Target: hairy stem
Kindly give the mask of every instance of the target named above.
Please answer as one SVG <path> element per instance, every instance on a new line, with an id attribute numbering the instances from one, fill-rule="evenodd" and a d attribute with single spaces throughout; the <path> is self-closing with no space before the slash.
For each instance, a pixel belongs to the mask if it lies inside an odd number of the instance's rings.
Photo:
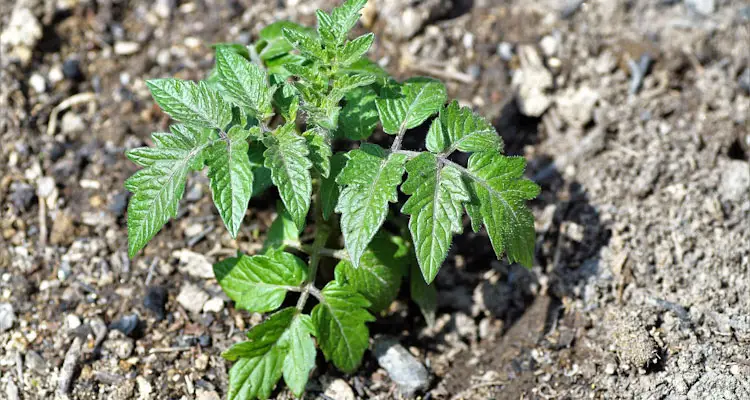
<path id="1" fill-rule="evenodd" d="M 302 311 L 311 292 L 315 297 L 315 293 L 319 293 L 318 289 L 314 286 L 321 255 L 325 245 L 331 233 L 331 227 L 322 217 L 322 211 L 320 207 L 321 200 L 320 193 L 320 186 L 318 182 L 315 188 L 316 193 L 314 205 L 315 223 L 315 235 L 312 246 L 309 249 L 309 270 L 307 282 L 302 285 L 301 290 L 301 294 L 296 306 L 298 310 Z"/>
<path id="2" fill-rule="evenodd" d="M 340 260 L 349 260 L 349 256 L 345 249 L 335 249 L 323 247 L 317 250 L 321 256 L 328 257 Z M 311 245 L 302 244 L 297 241 L 284 241 L 284 245 L 287 249 L 296 250 L 305 254 L 310 255 L 313 253 L 313 246 Z"/>

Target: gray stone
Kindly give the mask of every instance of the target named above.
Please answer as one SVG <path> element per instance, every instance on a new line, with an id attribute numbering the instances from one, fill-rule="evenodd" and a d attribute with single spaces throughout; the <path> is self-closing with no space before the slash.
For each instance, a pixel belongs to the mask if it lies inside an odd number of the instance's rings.
<path id="1" fill-rule="evenodd" d="M 61 132 L 66 134 L 71 133 L 76 133 L 84 131 L 87 128 L 81 116 L 78 115 L 72 112 L 68 112 L 63 115 L 61 122 Z"/>
<path id="2" fill-rule="evenodd" d="M 102 344 L 102 348 L 110 353 L 115 355 L 120 359 L 125 359 L 129 357 L 133 352 L 134 348 L 134 344 L 133 340 L 128 338 L 121 337 L 116 339 L 111 339 L 105 340 Z"/>
<path id="3" fill-rule="evenodd" d="M 203 309 L 204 312 L 210 312 L 217 313 L 221 312 L 224 308 L 224 300 L 219 297 L 214 297 L 209 300 L 204 304 Z"/>
<path id="4" fill-rule="evenodd" d="M 723 198 L 729 201 L 734 201 L 741 202 L 750 198 L 750 163 L 740 160 L 731 160 L 723 165 L 723 171 L 719 191 Z"/>
<path id="5" fill-rule="evenodd" d="M 406 6 L 402 0 L 386 0 L 379 4 L 379 11 L 382 20 L 386 21 L 386 31 L 389 35 L 403 39 L 408 39 L 414 36 L 426 25 L 430 22 L 447 14 L 451 9 L 453 5 L 451 0 L 425 0 L 411 1 Z"/>
<path id="6" fill-rule="evenodd" d="M 747 383 L 733 376 L 727 371 L 709 370 L 691 387 L 687 395 L 688 400 L 714 400 L 737 399 L 745 399 L 750 398 L 750 388 Z"/>
<path id="7" fill-rule="evenodd" d="M 190 283 L 184 283 L 177 298 L 178 303 L 184 308 L 192 313 L 197 314 L 201 312 L 204 305 L 210 298 L 209 294 L 198 287 Z"/>
<path id="8" fill-rule="evenodd" d="M 33 88 L 36 93 L 44 93 L 46 89 L 46 82 L 44 77 L 38 73 L 33 73 L 29 79 L 29 86 Z"/>
<path id="9" fill-rule="evenodd" d="M 545 68 L 540 56 L 532 46 L 521 46 L 519 49 L 519 55 L 521 64 L 521 68 L 514 73 L 511 84 L 514 89 L 516 97 L 516 102 L 522 114 L 532 117 L 540 117 L 548 108 L 553 101 L 548 92 L 553 86 L 553 79 L 552 74 Z"/>
<path id="10" fill-rule="evenodd" d="M 419 361 L 395 339 L 386 337 L 379 337 L 374 340 L 373 351 L 380 366 L 384 368 L 388 373 L 391 379 L 397 384 L 401 394 L 405 397 L 412 397 L 417 391 L 421 391 L 427 389 L 430 381 L 430 374 L 423 364 Z"/>
<path id="11" fill-rule="evenodd" d="M 43 375 L 47 373 L 48 364 L 40 354 L 34 351 L 29 350 L 25 355 L 25 366 L 31 371 L 39 375 Z"/>
<path id="12" fill-rule="evenodd" d="M 10 330 L 13 326 L 15 322 L 16 318 L 13 307 L 10 303 L 0 303 L 0 333 Z"/>
<path id="13" fill-rule="evenodd" d="M 580 129 L 590 122 L 593 116 L 594 108 L 599 99 L 599 94 L 590 88 L 585 86 L 576 90 L 572 89 L 566 90 L 557 97 L 556 102 L 559 113 L 562 119 L 569 125 Z"/>

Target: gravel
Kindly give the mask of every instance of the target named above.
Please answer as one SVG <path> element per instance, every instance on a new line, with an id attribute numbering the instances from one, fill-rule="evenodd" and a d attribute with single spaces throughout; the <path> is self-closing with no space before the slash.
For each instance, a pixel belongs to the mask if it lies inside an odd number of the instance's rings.
<path id="1" fill-rule="evenodd" d="M 377 337 L 374 342 L 373 347 L 373 352 L 377 360 L 379 365 L 387 371 L 389 376 L 397 385 L 402 395 L 407 398 L 414 396 L 417 392 L 426 390 L 430 382 L 430 374 L 421 362 L 420 362 L 395 339 L 386 337 Z"/>
<path id="2" fill-rule="evenodd" d="M 177 297 L 177 302 L 185 309 L 194 314 L 199 314 L 203 309 L 204 304 L 210 299 L 210 295 L 197 286 L 190 283 L 184 283 Z"/>
<path id="3" fill-rule="evenodd" d="M 12 304 L 8 303 L 0 303 L 0 332 L 5 332 L 11 329 L 16 321 L 16 316 Z"/>

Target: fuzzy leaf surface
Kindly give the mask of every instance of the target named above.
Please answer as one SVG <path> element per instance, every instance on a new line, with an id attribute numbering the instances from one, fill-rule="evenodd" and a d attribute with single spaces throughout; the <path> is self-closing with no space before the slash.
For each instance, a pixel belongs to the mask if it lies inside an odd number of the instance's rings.
<path id="1" fill-rule="evenodd" d="M 297 397 L 301 397 L 303 393 L 311 371 L 315 366 L 316 351 L 315 344 L 312 337 L 316 334 L 310 315 L 298 314 L 293 320 L 286 331 L 280 339 L 281 345 L 285 347 L 287 352 L 283 365 L 282 370 L 284 380 L 289 388 Z"/>
<path id="2" fill-rule="evenodd" d="M 225 293 L 236 302 L 236 307 L 253 312 L 265 312 L 277 309 L 282 303 L 288 290 L 295 289 L 300 286 L 307 276 L 307 269 L 305 263 L 294 255 L 278 250 L 270 250 L 266 254 L 252 256 L 242 255 L 224 260 L 214 265 L 214 274 Z"/>
<path id="3" fill-rule="evenodd" d="M 305 33 L 305 32 L 295 29 L 284 27 L 282 30 L 283 37 L 304 56 L 313 59 L 326 60 L 327 58 L 325 51 L 324 51 L 318 38 Z"/>
<path id="4" fill-rule="evenodd" d="M 238 126 L 234 126 L 229 130 L 227 141 L 218 141 L 210 149 L 207 161 L 209 168 L 208 174 L 213 200 L 224 223 L 232 237 L 236 238 L 239 229 L 246 212 L 249 201 L 252 195 L 253 181 L 254 177 L 248 155 L 249 147 L 247 138 L 250 133 Z"/>
<path id="5" fill-rule="evenodd" d="M 402 181 L 406 156 L 399 154 L 387 154 L 380 146 L 369 144 L 363 144 L 361 148 L 349 152 L 347 164 L 337 178 L 337 182 L 343 186 L 336 209 L 341 215 L 341 228 L 347 250 L 355 267 L 359 265 L 359 260 L 370 242 L 382 225 L 388 212 L 388 202 L 396 202 L 398 198 L 397 187 Z"/>
<path id="6" fill-rule="evenodd" d="M 460 171 L 453 167 L 440 165 L 436 156 L 431 153 L 423 153 L 405 164 L 408 176 L 401 189 L 406 194 L 411 196 L 401 209 L 403 213 L 410 215 L 409 228 L 412 235 L 418 262 L 426 283 L 432 282 L 446 257 L 454 234 L 462 233 L 462 219 L 464 203 L 470 200 L 469 195 L 464 185 Z"/>
<path id="7" fill-rule="evenodd" d="M 440 109 L 447 99 L 446 87 L 439 81 L 426 78 L 412 78 L 400 84 L 400 93 L 391 93 L 388 97 L 378 99 L 376 103 L 383 129 L 387 133 L 393 135 L 418 126 Z"/>
<path id="8" fill-rule="evenodd" d="M 373 33 L 368 33 L 346 43 L 340 52 L 338 60 L 341 65 L 348 66 L 357 61 L 365 55 L 372 45 L 375 37 Z"/>
<path id="9" fill-rule="evenodd" d="M 220 87 L 239 105 L 249 111 L 260 120 L 265 120 L 273 114 L 273 109 L 271 103 L 271 95 L 266 74 L 260 67 L 233 51 L 224 47 L 218 47 L 216 53 L 216 64 L 220 77 L 218 81 Z"/>
<path id="10" fill-rule="evenodd" d="M 505 252 L 510 262 L 518 262 L 527 267 L 532 267 L 535 243 L 534 216 L 525 205 L 525 201 L 533 199 L 539 194 L 540 188 L 531 181 L 523 178 L 526 161 L 521 157 L 508 157 L 492 152 L 472 153 L 468 163 L 468 173 L 464 174 L 471 197 L 467 210 L 471 209 L 472 225 L 483 223 L 487 230 L 494 250 L 498 258 Z"/>
<path id="11" fill-rule="evenodd" d="M 305 132 L 303 135 L 306 141 L 309 151 L 309 157 L 313 164 L 313 166 L 324 179 L 329 176 L 331 168 L 331 157 L 333 153 L 331 143 L 331 135 L 329 131 L 321 128 L 314 128 Z"/>
<path id="12" fill-rule="evenodd" d="M 318 335 L 319 345 L 325 356 L 326 360 L 332 361 L 335 366 L 342 371 L 348 373 L 354 372 L 360 364 L 364 353 L 369 345 L 369 331 L 365 323 L 373 321 L 374 317 L 365 309 L 370 305 L 366 298 L 349 286 L 341 285 L 335 280 L 328 283 L 322 291 L 322 301 L 312 309 L 312 320 Z"/>
<path id="13" fill-rule="evenodd" d="M 186 124 L 198 127 L 213 128 L 223 130 L 232 121 L 231 105 L 223 99 L 219 93 L 204 82 L 195 83 L 178 79 L 167 78 L 148 80 L 146 84 L 158 105 L 173 118 Z"/>
<path id="14" fill-rule="evenodd" d="M 368 0 L 347 0 L 340 6 L 332 10 L 331 16 L 333 31 L 333 35 L 337 43 L 339 44 L 346 40 L 348 32 L 352 29 L 360 17 L 360 13 Z"/>
<path id="15" fill-rule="evenodd" d="M 449 154 L 456 150 L 467 152 L 494 151 L 498 152 L 502 151 L 502 141 L 495 129 L 490 123 L 467 107 L 460 107 L 458 102 L 454 101 L 440 111 L 439 118 L 433 120 L 426 139 L 427 148 L 432 152 Z"/>
<path id="16" fill-rule="evenodd" d="M 274 185 L 278 188 L 282 200 L 297 227 L 303 227 L 310 206 L 312 189 L 312 179 L 309 171 L 313 164 L 308 158 L 309 152 L 305 138 L 297 134 L 293 123 L 289 123 L 277 129 L 272 135 L 267 136 L 263 143 L 268 147 L 264 154 L 265 158 L 265 166 L 271 171 L 271 175 Z"/>
<path id="17" fill-rule="evenodd" d="M 125 181 L 125 187 L 133 194 L 128 205 L 128 250 L 131 258 L 146 245 L 169 219 L 176 215 L 180 200 L 184 192 L 187 175 L 190 169 L 201 169 L 205 150 L 212 144 L 210 130 L 180 126 L 172 126 L 172 133 L 158 133 L 153 135 L 154 147 L 145 147 L 127 151 L 128 158 L 144 168 L 138 171 Z"/>

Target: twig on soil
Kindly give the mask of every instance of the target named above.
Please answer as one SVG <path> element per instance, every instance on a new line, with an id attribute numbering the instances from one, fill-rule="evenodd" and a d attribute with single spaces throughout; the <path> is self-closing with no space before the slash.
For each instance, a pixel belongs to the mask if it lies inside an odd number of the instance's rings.
<path id="1" fill-rule="evenodd" d="M 472 392 L 478 389 L 487 387 L 496 386 L 501 386 L 509 384 L 507 381 L 491 381 L 489 382 L 485 382 L 476 384 L 462 391 L 451 397 L 451 400 L 456 400 L 463 399 L 467 395 Z"/>
<path id="2" fill-rule="evenodd" d="M 41 197 L 38 198 L 39 209 L 38 213 L 39 227 L 39 244 L 40 248 L 46 247 L 46 244 L 48 235 L 48 231 L 46 218 L 47 216 L 46 199 Z"/>
<path id="3" fill-rule="evenodd" d="M 153 348 L 149 350 L 149 354 L 154 354 L 173 353 L 185 351 L 189 350 L 193 347 L 186 346 L 182 346 L 180 347 L 158 348 Z"/>
<path id="4" fill-rule="evenodd" d="M 58 388 L 57 390 L 59 395 L 64 396 L 71 391 L 75 371 L 79 364 L 82 347 L 82 339 L 76 336 L 65 356 L 63 364 L 61 368 L 58 383 Z"/>
<path id="5" fill-rule="evenodd" d="M 74 95 L 62 101 L 61 103 L 54 107 L 50 115 L 49 121 L 47 129 L 47 135 L 51 136 L 55 133 L 57 122 L 57 117 L 60 112 L 65 110 L 75 105 L 90 102 L 96 100 L 95 94 L 91 92 L 86 92 Z"/>

